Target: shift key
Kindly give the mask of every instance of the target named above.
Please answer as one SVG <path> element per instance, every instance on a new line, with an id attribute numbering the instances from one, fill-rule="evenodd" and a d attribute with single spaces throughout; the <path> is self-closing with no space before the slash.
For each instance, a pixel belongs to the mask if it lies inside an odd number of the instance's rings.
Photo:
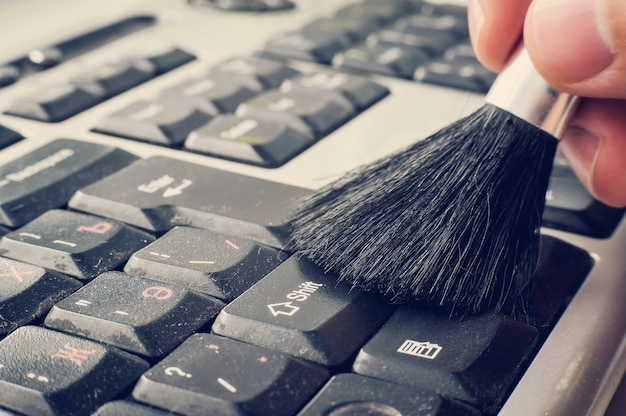
<path id="1" fill-rule="evenodd" d="M 284 248 L 288 236 L 287 222 L 299 197 L 309 193 L 306 189 L 264 180 L 159 156 L 137 161 L 121 171 L 76 192 L 68 204 L 71 208 L 119 220 L 146 230 L 159 233 L 181 225 L 186 225 L 248 238 L 278 248 Z"/>
<path id="2" fill-rule="evenodd" d="M 7 164 L 0 166 L 0 224 L 12 228 L 20 227 L 48 210 L 65 205 L 75 191 L 131 163 L 137 157 L 115 147 L 66 139 L 60 139 L 49 143 Z"/>

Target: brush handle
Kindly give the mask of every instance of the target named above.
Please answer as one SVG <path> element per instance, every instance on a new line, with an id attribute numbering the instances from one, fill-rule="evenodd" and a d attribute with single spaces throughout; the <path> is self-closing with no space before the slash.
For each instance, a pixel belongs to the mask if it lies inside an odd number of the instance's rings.
<path id="1" fill-rule="evenodd" d="M 556 138 L 560 138 L 572 115 L 579 100 L 577 96 L 559 92 L 552 88 L 540 75 L 536 70 L 525 48 L 521 48 L 517 55 L 497 78 L 485 98 L 487 102 L 505 110 L 518 117 L 533 124 Z"/>

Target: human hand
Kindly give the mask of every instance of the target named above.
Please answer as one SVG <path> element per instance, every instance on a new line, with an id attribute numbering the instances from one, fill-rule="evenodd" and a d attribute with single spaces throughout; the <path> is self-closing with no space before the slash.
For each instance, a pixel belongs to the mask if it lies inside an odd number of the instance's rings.
<path id="1" fill-rule="evenodd" d="M 522 39 L 535 67 L 551 86 L 558 90 L 583 97 L 569 127 L 559 143 L 559 152 L 567 158 L 573 170 L 594 197 L 611 206 L 626 206 L 626 0 L 468 0 L 468 14 L 471 39 L 478 58 L 486 67 L 494 71 L 501 71 Z"/>

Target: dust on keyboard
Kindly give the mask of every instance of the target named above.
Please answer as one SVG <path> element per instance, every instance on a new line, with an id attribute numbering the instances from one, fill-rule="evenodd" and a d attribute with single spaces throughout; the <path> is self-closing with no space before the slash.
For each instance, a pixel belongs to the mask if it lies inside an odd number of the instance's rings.
<path id="1" fill-rule="evenodd" d="M 342 132 L 356 123 L 394 123 L 372 113 L 412 88 L 431 94 L 463 91 L 454 97 L 482 96 L 496 76 L 478 63 L 469 44 L 464 6 L 408 0 L 364 0 L 360 2 L 216 2 L 204 0 L 178 4 L 164 1 L 141 5 L 117 20 L 50 43 L 44 38 L 17 58 L 0 56 L 0 150 L 0 307 L 0 413 L 13 415 L 336 415 L 377 414 L 463 416 L 498 413 L 596 264 L 590 251 L 548 233 L 542 236 L 542 253 L 536 276 L 534 325 L 517 322 L 503 313 L 460 318 L 418 304 L 393 305 L 376 295 L 338 284 L 332 276 L 286 249 L 286 221 L 298 198 L 311 191 L 285 175 L 312 168 L 327 172 L 333 143 L 343 140 Z M 614 233 L 624 213 L 592 199 L 563 160 L 556 159 L 543 222 L 550 228 L 608 240 Z M 235 38 L 220 22 L 232 18 L 251 34 L 258 50 L 229 50 L 217 59 L 198 40 L 202 33 Z M 321 149 L 327 152 L 304 164 L 304 157 Z M 256 13 L 220 10 L 251 9 Z"/>

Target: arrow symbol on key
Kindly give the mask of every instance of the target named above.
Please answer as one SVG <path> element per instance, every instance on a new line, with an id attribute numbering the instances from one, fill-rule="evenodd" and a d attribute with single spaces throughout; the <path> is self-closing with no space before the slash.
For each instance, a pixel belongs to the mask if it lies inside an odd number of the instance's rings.
<path id="1" fill-rule="evenodd" d="M 275 316 L 282 315 L 289 316 L 293 316 L 300 308 L 300 307 L 292 305 L 292 302 L 285 302 L 283 303 L 279 303 L 275 304 L 267 305 L 274 317 Z"/>
<path id="2" fill-rule="evenodd" d="M 181 184 L 179 186 L 175 187 L 168 187 L 164 192 L 162 197 L 167 198 L 179 195 L 183 193 L 183 190 L 190 186 L 193 182 L 191 180 L 187 179 L 183 179 Z"/>

